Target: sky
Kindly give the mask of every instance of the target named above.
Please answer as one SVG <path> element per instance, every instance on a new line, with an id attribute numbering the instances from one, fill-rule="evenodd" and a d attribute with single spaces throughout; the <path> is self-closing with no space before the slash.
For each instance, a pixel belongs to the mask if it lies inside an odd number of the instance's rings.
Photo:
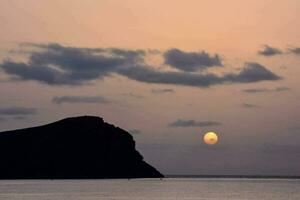
<path id="1" fill-rule="evenodd" d="M 300 0 L 294 0 L 188 0 L 184 1 L 170 0 L 40 0 L 0 0 L 0 131 L 30 127 L 49 123 L 66 117 L 84 115 L 95 115 L 130 132 L 136 141 L 137 148 L 148 162 L 165 174 L 218 175 L 300 175 L 300 105 L 300 66 Z M 209 146 L 203 143 L 203 134 L 209 131 L 216 131 L 220 137 L 217 145 Z"/>

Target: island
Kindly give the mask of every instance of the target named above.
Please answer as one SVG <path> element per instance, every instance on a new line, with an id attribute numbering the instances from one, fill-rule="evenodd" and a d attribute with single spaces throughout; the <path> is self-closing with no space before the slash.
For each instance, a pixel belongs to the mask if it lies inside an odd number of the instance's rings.
<path id="1" fill-rule="evenodd" d="M 135 142 L 133 138 L 127 131 L 105 122 L 102 118 L 93 116 L 82 116 L 76 117 L 68 118 L 42 126 L 10 131 L 0 132 L 0 179 L 105 179 L 158 178 L 164 177 L 160 172 L 143 160 L 143 156 L 135 149 Z"/>

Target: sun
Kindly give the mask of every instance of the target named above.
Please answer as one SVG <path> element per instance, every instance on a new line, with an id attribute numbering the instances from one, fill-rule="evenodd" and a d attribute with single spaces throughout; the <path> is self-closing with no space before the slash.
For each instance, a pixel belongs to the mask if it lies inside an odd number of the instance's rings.
<path id="1" fill-rule="evenodd" d="M 208 132 L 204 135 L 203 139 L 206 144 L 211 145 L 215 145 L 218 141 L 218 137 L 217 133 L 213 132 Z"/>

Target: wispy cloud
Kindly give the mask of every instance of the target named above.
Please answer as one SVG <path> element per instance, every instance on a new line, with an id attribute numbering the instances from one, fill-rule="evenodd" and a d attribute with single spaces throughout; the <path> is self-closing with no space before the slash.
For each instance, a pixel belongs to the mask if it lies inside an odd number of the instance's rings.
<path id="1" fill-rule="evenodd" d="M 3 116 L 15 116 L 22 115 L 20 116 L 29 115 L 33 115 L 37 113 L 37 109 L 33 108 L 21 107 L 8 107 L 6 108 L 0 108 L 0 115 Z"/>
<path id="2" fill-rule="evenodd" d="M 134 98 L 139 99 L 141 99 L 146 98 L 142 95 L 131 93 L 123 93 L 122 95 Z"/>
<path id="3" fill-rule="evenodd" d="M 255 88 L 242 90 L 242 92 L 249 93 L 264 93 L 277 92 L 281 92 L 288 91 L 291 89 L 287 87 L 277 87 L 273 89 L 263 88 Z"/>
<path id="4" fill-rule="evenodd" d="M 277 87 L 277 89 L 276 87 L 274 91 L 277 92 L 288 91 L 291 89 L 287 87 Z"/>
<path id="5" fill-rule="evenodd" d="M 57 96 L 52 99 L 52 102 L 57 104 L 68 103 L 74 104 L 75 103 L 106 103 L 110 103 L 110 101 L 104 97 L 100 96 Z"/>
<path id="6" fill-rule="evenodd" d="M 166 89 L 153 89 L 152 88 L 151 93 L 157 94 L 172 93 L 175 91 L 172 89 L 164 88 Z"/>
<path id="7" fill-rule="evenodd" d="M 26 118 L 26 116 L 16 116 L 14 117 L 13 118 L 13 119 L 18 120 L 25 120 Z"/>
<path id="8" fill-rule="evenodd" d="M 15 106 L 11 106 L 13 107 L 4 107 L 0 108 L 0 121 L 3 121 L 9 119 L 15 119 L 19 120 L 24 119 L 30 116 L 38 114 L 37 113 L 37 109 L 35 108 L 21 107 Z"/>
<path id="9" fill-rule="evenodd" d="M 222 125 L 222 123 L 215 121 L 201 121 L 189 120 L 177 119 L 176 121 L 169 124 L 168 126 L 171 127 L 203 127 L 218 126 Z"/>

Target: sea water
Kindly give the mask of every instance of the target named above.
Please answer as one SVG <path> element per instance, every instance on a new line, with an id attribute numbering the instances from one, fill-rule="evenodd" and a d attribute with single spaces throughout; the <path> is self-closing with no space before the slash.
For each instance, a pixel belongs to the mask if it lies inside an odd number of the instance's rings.
<path id="1" fill-rule="evenodd" d="M 207 179 L 201 178 L 166 178 L 162 180 L 158 179 L 143 179 L 121 180 L 12 180 L 8 181 L 4 180 L 0 181 L 0 200 L 120 200 L 203 200 L 293 200 L 300 200 L 300 180 L 278 179 L 231 179 L 211 178 Z"/>

